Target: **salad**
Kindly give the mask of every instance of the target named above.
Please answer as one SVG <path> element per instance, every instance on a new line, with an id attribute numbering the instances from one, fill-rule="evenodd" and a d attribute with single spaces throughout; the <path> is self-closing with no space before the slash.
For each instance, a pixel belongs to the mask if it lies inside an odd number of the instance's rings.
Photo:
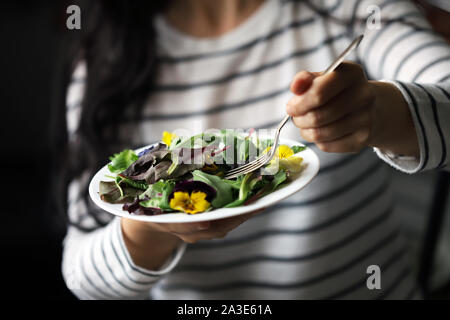
<path id="1" fill-rule="evenodd" d="M 251 130 L 245 134 L 230 130 L 223 130 L 212 133 L 204 133 L 187 137 L 180 137 L 173 133 L 163 132 L 162 141 L 136 154 L 134 151 L 127 149 L 110 157 L 108 168 L 111 173 L 108 177 L 111 181 L 101 181 L 99 187 L 100 198 L 107 203 L 123 204 L 123 210 L 135 215 L 155 215 L 169 213 L 197 214 L 219 208 L 229 208 L 248 204 L 272 192 L 289 181 L 291 176 L 303 170 L 303 159 L 296 154 L 306 149 L 304 146 L 295 146 L 279 145 L 273 159 L 263 167 L 253 172 L 230 179 L 223 178 L 226 172 L 253 160 L 261 154 L 269 151 L 273 143 L 272 139 L 261 139 Z"/>

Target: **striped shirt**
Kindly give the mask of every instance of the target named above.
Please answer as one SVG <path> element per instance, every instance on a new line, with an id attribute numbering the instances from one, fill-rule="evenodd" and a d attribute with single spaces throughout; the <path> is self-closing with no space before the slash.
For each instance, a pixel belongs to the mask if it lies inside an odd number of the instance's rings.
<path id="1" fill-rule="evenodd" d="M 362 64 L 370 79 L 390 81 L 401 91 L 410 107 L 420 146 L 420 159 L 404 158 L 367 148 L 357 154 L 326 154 L 309 143 L 320 159 L 321 168 L 317 177 L 305 189 L 247 221 L 224 238 L 181 245 L 159 270 L 146 270 L 134 264 L 121 237 L 120 220 L 98 209 L 84 197 L 91 174 L 85 173 L 70 183 L 68 193 L 68 215 L 71 222 L 64 243 L 62 269 L 67 285 L 77 297 L 84 299 L 404 299 L 418 297 L 410 260 L 406 258 L 408 249 L 391 214 L 394 204 L 389 179 L 393 169 L 385 163 L 410 174 L 449 165 L 450 135 L 450 86 L 450 47 L 431 28 L 412 3 L 404 0 L 326 0 L 290 1 L 266 0 L 250 18 L 233 30 L 217 38 L 198 39 L 174 30 L 160 15 L 155 19 L 158 41 L 159 72 L 155 89 L 149 96 L 142 117 L 126 117 L 119 132 L 126 133 L 130 146 L 146 145 L 160 139 L 162 132 L 183 128 L 193 133 L 210 128 L 271 128 L 285 115 L 285 105 L 291 96 L 288 84 L 299 70 L 321 71 L 328 66 L 356 35 L 364 33 L 366 38 L 350 59 Z M 81 62 L 73 75 L 67 98 L 67 122 L 69 139 L 76 139 L 84 89 L 85 65 Z M 367 286 L 368 268 L 371 264 L 379 266 L 381 271 L 381 289 L 369 290 Z M 302 141 L 298 129 L 287 124 L 281 136 Z M 381 26 L 377 28 L 375 18 L 378 9 L 381 14 Z"/>

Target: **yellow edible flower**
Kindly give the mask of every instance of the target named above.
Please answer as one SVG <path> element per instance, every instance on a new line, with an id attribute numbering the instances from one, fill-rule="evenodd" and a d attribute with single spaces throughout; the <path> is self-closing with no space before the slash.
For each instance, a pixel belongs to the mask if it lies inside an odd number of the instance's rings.
<path id="1" fill-rule="evenodd" d="M 290 157 L 295 154 L 294 153 L 294 152 L 289 146 L 285 145 L 281 145 L 277 148 L 278 158 L 281 159 L 285 159 Z"/>
<path id="2" fill-rule="evenodd" d="M 174 139 L 179 137 L 175 134 L 164 130 L 162 138 L 162 142 L 166 144 L 168 146 L 170 146 L 173 139 Z"/>
<path id="3" fill-rule="evenodd" d="M 295 173 L 301 171 L 302 167 L 301 165 L 303 161 L 303 158 L 301 157 L 295 156 L 291 156 L 291 157 L 283 159 L 279 159 L 279 166 L 293 173 Z"/>
<path id="4" fill-rule="evenodd" d="M 276 168 L 276 164 L 278 163 L 278 166 L 291 172 L 294 173 L 301 171 L 302 167 L 301 165 L 303 161 L 303 157 L 294 156 L 294 152 L 289 146 L 285 145 L 280 145 L 277 149 L 274 159 L 271 160 L 269 165 L 267 169 L 272 170 Z M 269 152 L 271 147 L 267 147 L 263 152 L 265 153 Z"/>
<path id="5" fill-rule="evenodd" d="M 294 152 L 289 146 L 285 145 L 282 145 L 278 146 L 275 156 L 276 156 L 280 159 L 283 159 L 291 157 L 293 154 L 294 156 Z M 267 153 L 270 151 L 271 147 L 268 147 L 262 152 Z"/>
<path id="6" fill-rule="evenodd" d="M 194 214 L 206 211 L 210 207 L 210 203 L 206 199 L 207 195 L 203 192 L 195 191 L 190 194 L 188 192 L 178 191 L 173 193 L 173 197 L 170 201 L 170 206 L 172 209 L 185 212 L 189 214 Z"/>

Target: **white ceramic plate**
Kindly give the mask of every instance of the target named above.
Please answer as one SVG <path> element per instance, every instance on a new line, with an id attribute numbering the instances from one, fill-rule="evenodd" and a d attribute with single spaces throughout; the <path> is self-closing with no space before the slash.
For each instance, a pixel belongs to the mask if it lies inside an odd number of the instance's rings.
<path id="1" fill-rule="evenodd" d="M 319 171 L 319 160 L 316 154 L 309 148 L 295 155 L 300 156 L 304 159 L 303 163 L 304 169 L 298 174 L 291 176 L 291 181 L 279 189 L 267 195 L 248 205 L 232 208 L 223 208 L 217 209 L 207 212 L 191 215 L 179 212 L 152 216 L 134 215 L 122 210 L 122 204 L 113 204 L 107 203 L 101 200 L 99 194 L 99 182 L 104 181 L 113 180 L 105 176 L 111 174 L 106 165 L 96 173 L 89 185 L 89 193 L 94 203 L 104 210 L 117 216 L 143 221 L 162 223 L 184 223 L 213 220 L 221 219 L 248 213 L 263 208 L 271 206 L 277 203 L 299 191 L 312 181 Z M 293 140 L 284 139 L 280 139 L 280 144 L 284 144 L 289 146 L 302 145 L 302 144 Z M 146 146 L 135 151 L 137 153 L 151 146 Z"/>

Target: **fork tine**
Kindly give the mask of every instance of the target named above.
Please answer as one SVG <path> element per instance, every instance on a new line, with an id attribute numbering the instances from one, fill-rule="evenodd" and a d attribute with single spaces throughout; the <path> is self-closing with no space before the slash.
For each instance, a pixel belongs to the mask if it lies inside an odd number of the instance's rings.
<path id="1" fill-rule="evenodd" d="M 254 168 L 260 166 L 264 165 L 264 162 L 254 162 L 256 163 L 251 163 L 251 165 L 244 167 L 240 167 L 239 170 L 237 170 L 233 172 L 229 172 L 229 174 L 234 174 L 238 173 L 245 172 Z"/>
<path id="2" fill-rule="evenodd" d="M 266 161 L 268 157 L 265 157 L 265 159 L 261 161 L 255 162 L 250 163 L 251 165 L 244 167 L 246 168 L 242 167 L 236 168 L 240 170 L 236 170 L 233 172 L 227 172 L 225 176 L 226 179 L 238 176 L 239 175 L 254 171 L 255 170 L 263 166 L 268 162 Z"/>
<path id="3" fill-rule="evenodd" d="M 260 164 L 258 164 L 253 167 L 247 168 L 244 170 L 239 171 L 232 173 L 227 173 L 225 176 L 225 178 L 236 177 L 240 175 L 245 174 L 252 171 L 256 170 L 258 167 L 259 166 L 263 166 Z"/>
<path id="4" fill-rule="evenodd" d="M 274 141 L 274 146 L 271 148 L 275 148 L 269 152 L 262 155 L 253 161 L 249 163 L 231 170 L 226 173 L 224 177 L 226 179 L 230 179 L 246 173 L 251 172 L 261 167 L 267 163 L 271 160 L 275 153 L 275 149 L 277 148 L 279 135 L 281 127 L 285 124 L 290 117 L 288 115 L 282 122 L 277 131 Z"/>
<path id="5" fill-rule="evenodd" d="M 232 173 L 228 173 L 225 175 L 225 179 L 226 178 L 233 176 L 234 177 L 240 175 L 245 174 L 249 172 L 253 171 L 264 165 L 263 163 L 261 164 L 258 163 L 251 167 L 248 167 L 242 170 L 237 171 Z"/>
<path id="6" fill-rule="evenodd" d="M 253 166 L 254 164 L 264 162 L 268 156 L 265 154 L 264 154 L 251 162 L 244 165 L 231 170 L 226 173 L 229 174 L 233 174 L 233 173 L 242 171 L 249 167 Z"/>
<path id="7" fill-rule="evenodd" d="M 238 172 L 230 175 L 228 174 L 223 178 L 227 179 L 231 179 L 237 177 L 241 175 L 244 175 L 250 172 L 252 172 L 258 169 L 264 165 L 262 164 L 258 166 L 256 166 L 253 168 L 248 169 L 241 172 Z"/>
<path id="8" fill-rule="evenodd" d="M 260 159 L 258 158 L 253 161 L 243 165 L 235 168 L 231 170 L 230 170 L 226 173 L 231 173 L 239 171 L 243 171 L 241 170 L 244 169 L 260 161 Z"/>

